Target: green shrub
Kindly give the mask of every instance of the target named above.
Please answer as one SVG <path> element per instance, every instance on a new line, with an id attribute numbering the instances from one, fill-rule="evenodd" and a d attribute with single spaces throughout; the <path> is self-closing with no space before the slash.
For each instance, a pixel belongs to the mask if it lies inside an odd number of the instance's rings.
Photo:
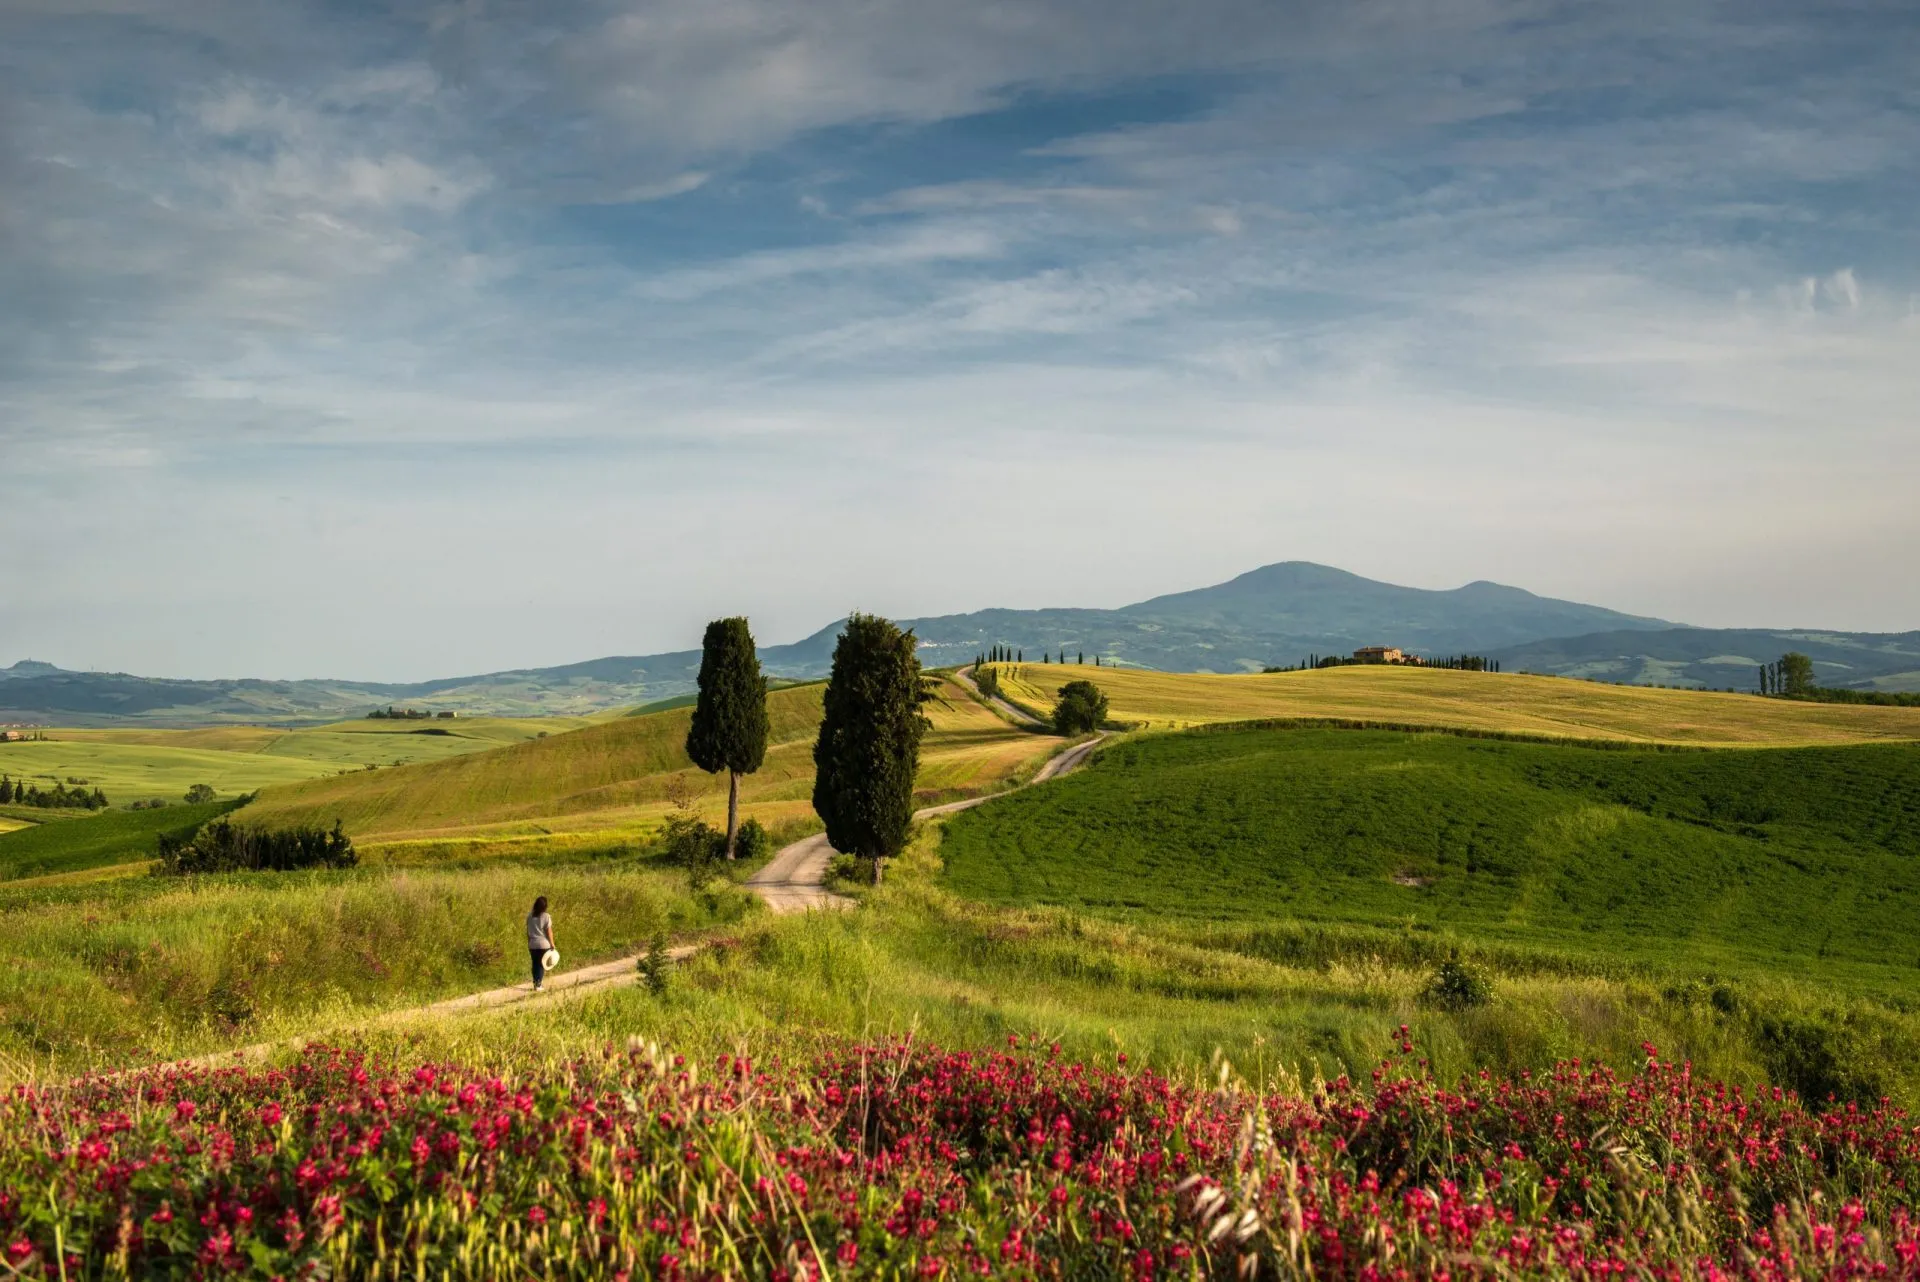
<path id="1" fill-rule="evenodd" d="M 263 830 L 240 827 L 223 818 L 204 827 L 190 837 L 182 838 L 161 834 L 158 839 L 158 875 L 178 875 L 243 871 L 288 871 L 311 868 L 351 868 L 359 862 L 338 820 L 331 831 L 307 827 L 279 830 Z"/>
<path id="2" fill-rule="evenodd" d="M 771 857 L 775 851 L 775 844 L 771 833 L 757 819 L 749 818 L 741 824 L 737 832 L 736 853 L 740 860 L 761 861 Z"/>
<path id="3" fill-rule="evenodd" d="M 1054 716 L 1055 730 L 1062 735 L 1076 735 L 1094 732 L 1107 718 L 1109 706 L 1107 697 L 1090 681 L 1076 680 L 1061 687 L 1058 692 Z"/>
<path id="4" fill-rule="evenodd" d="M 1438 967 L 1423 994 L 1428 1002 L 1445 1010 L 1456 1011 L 1487 1005 L 1492 997 L 1491 985 L 1485 977 L 1466 963 L 1456 958 L 1449 958 Z"/>
<path id="5" fill-rule="evenodd" d="M 662 833 L 660 840 L 669 862 L 687 870 L 689 882 L 696 890 L 713 875 L 716 863 L 725 857 L 726 835 L 698 818 L 683 814 L 670 819 Z"/>
<path id="6" fill-rule="evenodd" d="M 1870 1105 L 1888 1093 L 1887 1075 L 1875 1061 L 1875 1049 L 1851 1021 L 1838 1017 L 1762 1017 L 1755 1021 L 1753 1035 L 1772 1081 L 1795 1091 L 1808 1106 L 1818 1108 L 1828 1103 Z"/>
<path id="7" fill-rule="evenodd" d="M 185 794 L 184 799 L 185 803 L 190 805 L 205 804 L 217 799 L 215 791 L 210 785 L 203 783 L 196 783 L 189 788 Z"/>
<path id="8" fill-rule="evenodd" d="M 656 934 L 651 938 L 647 951 L 638 959 L 637 968 L 643 984 L 654 997 L 664 996 L 670 985 L 672 960 L 668 954 L 663 936 Z"/>

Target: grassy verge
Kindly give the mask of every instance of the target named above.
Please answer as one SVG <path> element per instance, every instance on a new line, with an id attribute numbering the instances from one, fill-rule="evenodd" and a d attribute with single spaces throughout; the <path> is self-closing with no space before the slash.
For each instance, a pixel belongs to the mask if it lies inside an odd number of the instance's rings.
<path id="1" fill-rule="evenodd" d="M 523 919 L 535 895 L 548 895 L 568 968 L 639 949 L 655 934 L 684 935 L 740 920 L 754 911 L 754 900 L 726 881 L 692 894 L 679 872 L 625 860 L 612 863 L 260 874 L 181 880 L 139 877 L 106 883 L 43 887 L 0 895 L 0 1071 L 11 1077 L 56 1075 L 311 1033 L 389 1009 L 525 980 Z"/>

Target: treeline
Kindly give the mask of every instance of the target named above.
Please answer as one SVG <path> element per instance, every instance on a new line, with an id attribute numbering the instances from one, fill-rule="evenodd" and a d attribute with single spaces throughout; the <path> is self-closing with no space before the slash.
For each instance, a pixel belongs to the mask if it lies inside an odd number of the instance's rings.
<path id="1" fill-rule="evenodd" d="M 366 714 L 366 719 L 422 720 L 437 719 L 455 719 L 457 714 L 452 711 L 431 712 L 426 710 L 407 708 L 397 708 L 391 705 L 383 709 L 376 709 Z"/>
<path id="2" fill-rule="evenodd" d="M 349 868 L 357 865 L 357 855 L 338 820 L 331 830 L 307 827 L 273 831 L 241 827 L 223 819 L 206 825 L 189 837 L 158 837 L 158 875 L 179 875 L 241 871 L 287 871 L 311 868 Z"/>
<path id="3" fill-rule="evenodd" d="M 1407 661 L 1420 666 L 1465 671 L 1492 672 L 1496 673 L 1500 671 L 1499 661 L 1478 655 L 1462 654 L 1432 659 L 1422 658 Z"/>
<path id="4" fill-rule="evenodd" d="M 1437 658 L 1425 658 L 1408 655 L 1396 663 L 1384 666 L 1412 666 L 1497 673 L 1502 670 L 1499 661 L 1481 655 L 1461 654 Z M 1294 665 L 1274 665 L 1263 668 L 1263 672 L 1268 674 L 1351 666 L 1382 666 L 1383 660 L 1355 658 L 1349 655 L 1324 655 L 1310 654 L 1304 661 Z"/>
<path id="5" fill-rule="evenodd" d="M 977 655 L 973 665 L 977 675 L 988 664 L 1024 662 L 1022 650 L 996 646 Z M 1044 664 L 1059 664 L 1064 665 L 1068 663 L 1067 653 L 1063 647 L 1059 652 L 1043 651 L 1039 661 Z M 1074 663 L 1084 665 L 1088 662 L 1084 650 L 1075 652 Z M 1092 666 L 1103 666 L 1103 657 L 1096 653 L 1092 661 Z"/>
<path id="6" fill-rule="evenodd" d="M 24 780 L 16 784 L 8 777 L 0 775 L 0 804 L 11 804 L 50 809 L 78 809 L 95 810 L 107 808 L 110 803 L 98 786 L 89 791 L 84 786 L 71 789 L 57 782 L 51 790 L 44 790 Z"/>
<path id="7" fill-rule="evenodd" d="M 1824 703 L 1911 707 L 1920 707 L 1920 692 L 1894 692 L 1816 687 L 1811 690 L 1798 694 L 1780 696 L 1787 698 Z"/>
<path id="8" fill-rule="evenodd" d="M 1800 652 L 1788 652 L 1775 662 L 1760 665 L 1758 671 L 1759 688 L 1762 695 L 1810 702 L 1887 706 L 1920 707 L 1920 693 L 1876 691 L 1823 687 L 1818 685 L 1812 660 Z"/>

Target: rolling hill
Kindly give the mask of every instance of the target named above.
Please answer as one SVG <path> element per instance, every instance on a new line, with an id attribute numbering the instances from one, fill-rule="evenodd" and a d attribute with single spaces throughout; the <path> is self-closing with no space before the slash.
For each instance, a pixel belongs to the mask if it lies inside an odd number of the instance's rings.
<path id="1" fill-rule="evenodd" d="M 1683 629 L 1608 631 L 1512 645 L 1492 651 L 1508 671 L 1527 671 L 1615 682 L 1755 690 L 1757 667 L 1791 650 L 1807 654 L 1814 662 L 1817 680 L 1823 685 L 1895 692 L 1920 690 L 1920 632 L 1889 634 L 1851 633 L 1797 629 Z"/>
<path id="2" fill-rule="evenodd" d="M 1049 903 L 1104 913 L 1267 923 L 1286 919 L 1427 931 L 1590 954 L 1763 973 L 1781 966 L 1903 993 L 1910 990 L 1920 912 L 1920 744 L 1701 752 L 1621 750 L 1363 730 L 1229 728 L 1129 740 L 1107 749 L 1087 772 L 956 815 L 942 841 L 947 884 L 967 895 L 1007 904 Z"/>
<path id="3" fill-rule="evenodd" d="M 241 818 L 261 826 L 330 825 L 337 819 L 362 844 L 506 841 L 569 834 L 648 832 L 670 814 L 679 787 L 692 793 L 695 806 L 711 820 L 724 808 L 724 783 L 695 768 L 683 750 L 692 709 L 683 707 L 621 718 L 484 752 L 377 771 L 358 771 L 265 789 Z M 925 710 L 932 727 L 922 745 L 917 790 L 923 805 L 994 791 L 1037 766 L 1061 741 L 1014 728 L 950 682 Z M 812 747 L 822 713 L 822 683 L 775 690 L 769 697 L 769 747 L 762 769 L 742 780 L 742 813 L 771 825 L 811 821 Z"/>

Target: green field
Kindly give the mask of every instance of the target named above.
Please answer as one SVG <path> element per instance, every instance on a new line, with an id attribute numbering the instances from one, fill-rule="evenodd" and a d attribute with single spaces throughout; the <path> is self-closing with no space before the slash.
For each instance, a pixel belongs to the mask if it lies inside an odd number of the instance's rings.
<path id="1" fill-rule="evenodd" d="M 1084 774 L 956 816 L 943 844 L 947 884 L 960 894 L 1004 904 L 1050 904 L 1143 918 L 1351 923 L 1701 970 L 1789 970 L 1884 991 L 1911 991 L 1920 980 L 1920 745 L 1741 751 L 1615 750 L 1426 734 L 1320 729 L 1229 729 L 1135 739 L 1107 750 Z"/>
<path id="2" fill-rule="evenodd" d="M 103 790 L 115 805 L 154 798 L 179 801 L 193 784 L 206 783 L 222 796 L 236 796 L 263 788 L 347 771 L 441 760 L 569 731 L 593 724 L 586 718 L 518 719 L 478 718 L 430 722 L 361 720 L 296 730 L 230 725 L 196 730 L 107 729 L 59 729 L 47 731 L 48 739 L 0 745 L 0 771 L 43 785 L 79 778 Z"/>
<path id="3" fill-rule="evenodd" d="M 172 806 L 155 810 L 97 812 L 67 821 L 51 822 L 0 834 L 0 882 L 78 872 L 153 858 L 159 834 L 178 835 L 189 833 L 210 819 L 234 808 L 232 800 L 196 806 Z"/>

